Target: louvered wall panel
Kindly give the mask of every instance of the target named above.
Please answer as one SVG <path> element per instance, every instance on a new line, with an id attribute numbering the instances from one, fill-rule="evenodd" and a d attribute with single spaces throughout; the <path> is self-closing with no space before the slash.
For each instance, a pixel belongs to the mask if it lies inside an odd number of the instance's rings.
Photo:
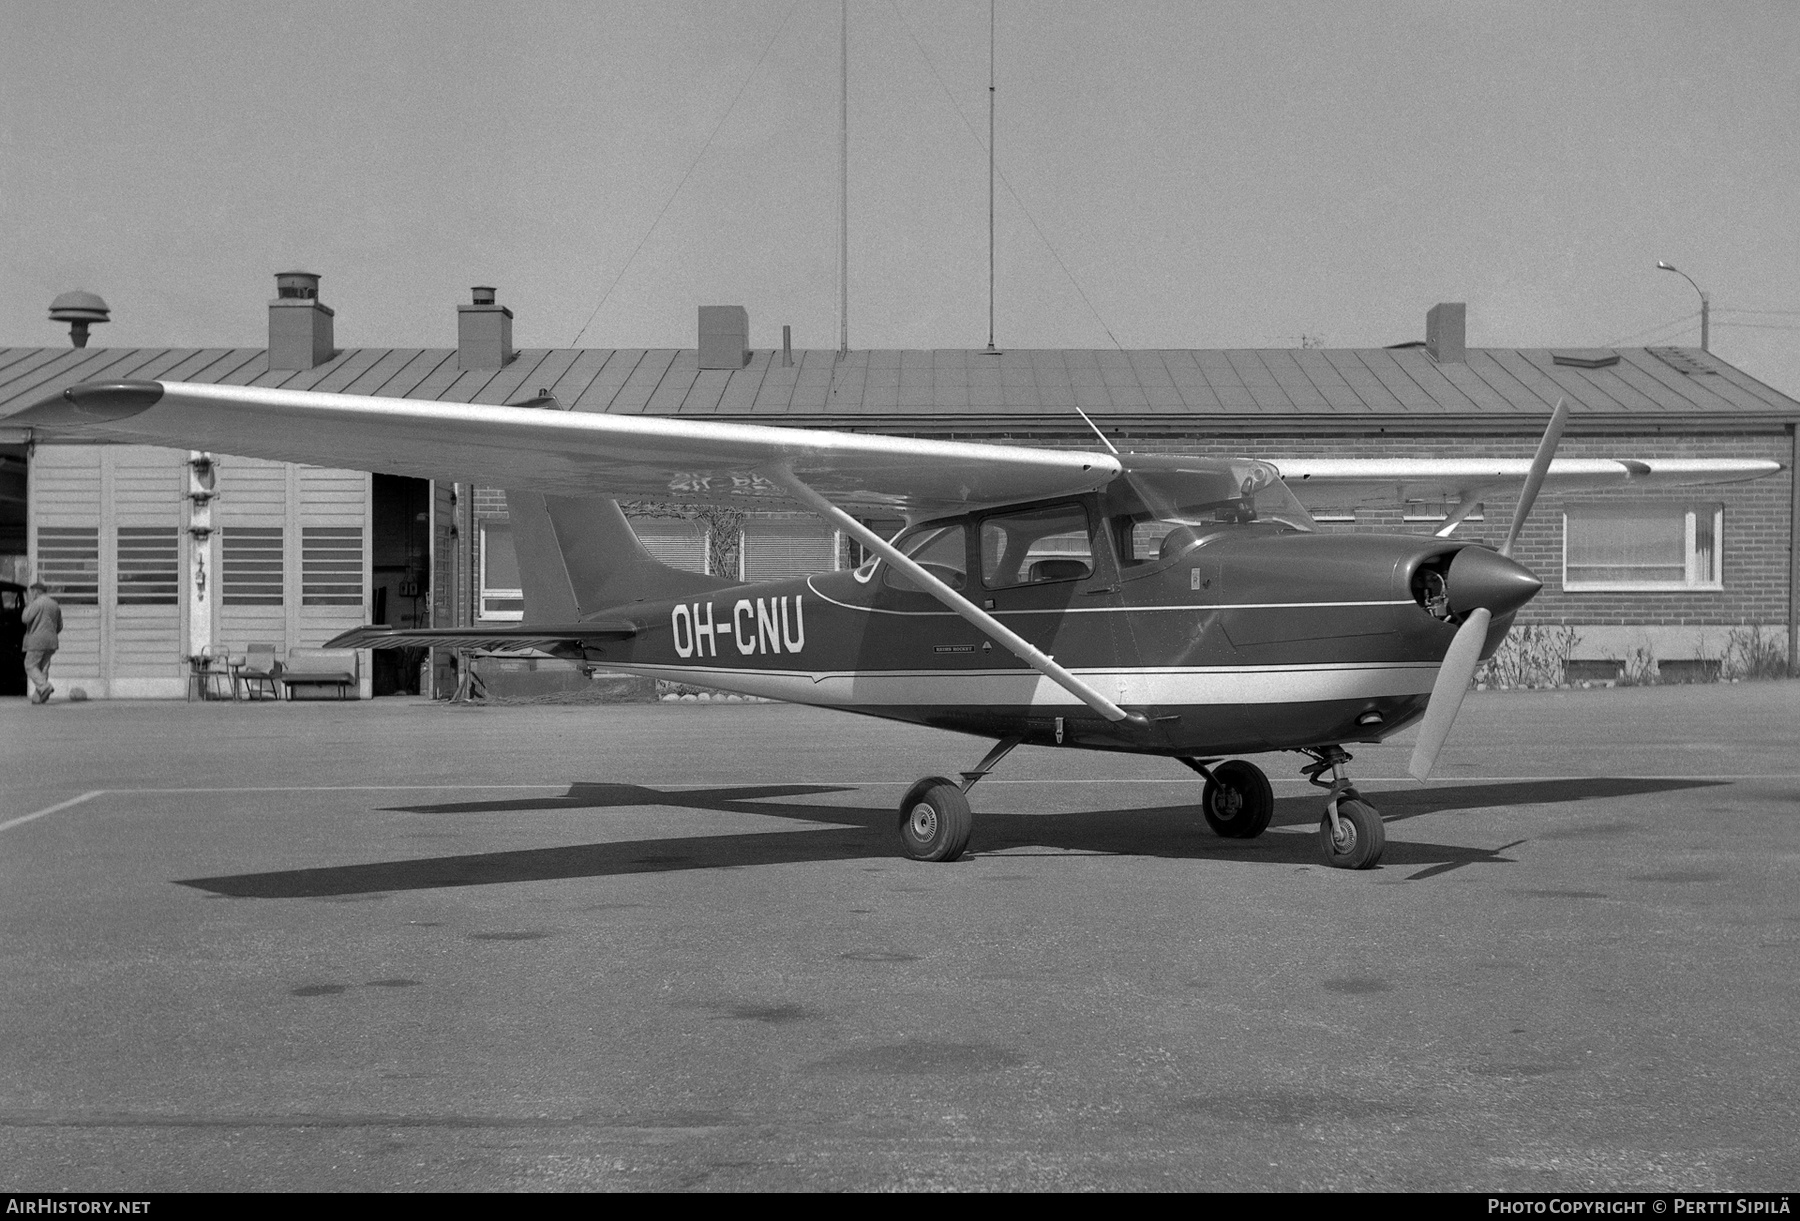
<path id="1" fill-rule="evenodd" d="M 243 605 L 222 598 L 216 612 L 218 652 L 241 656 L 250 643 L 267 644 L 283 656 L 289 646 L 289 606 L 293 600 L 289 588 L 294 565 L 293 520 L 298 518 L 289 502 L 289 463 L 224 455 L 219 459 L 218 498 L 214 503 L 214 523 L 221 527 L 221 542 L 232 527 L 282 530 L 281 605 Z M 233 560 L 227 548 L 220 547 L 222 565 L 229 567 Z M 220 575 L 222 580 L 228 575 L 222 567 Z"/>
<path id="2" fill-rule="evenodd" d="M 294 487 L 297 519 L 288 544 L 290 647 L 317 647 L 344 631 L 368 623 L 367 599 L 369 586 L 371 477 L 365 473 L 307 466 L 294 467 Z M 308 527 L 357 528 L 361 531 L 361 571 L 358 580 L 362 598 L 354 605 L 306 605 L 304 595 L 304 532 Z"/>
<path id="3" fill-rule="evenodd" d="M 81 547 L 56 546 L 56 552 L 88 554 L 91 536 L 93 597 L 98 598 L 99 539 L 101 530 L 101 446 L 40 445 L 32 452 L 28 498 L 32 528 L 27 532 L 32 571 L 56 585 L 58 573 L 48 572 L 39 550 L 41 528 L 92 530 L 92 535 L 81 535 Z M 101 673 L 101 608 L 97 605 L 77 605 L 72 602 L 63 606 L 64 621 L 58 652 L 52 662 L 52 680 L 65 691 L 75 684 L 70 680 L 96 681 Z M 90 561 L 79 562 L 80 576 L 89 576 Z M 66 536 L 57 542 L 71 542 Z"/>
<path id="4" fill-rule="evenodd" d="M 111 543 L 110 566 L 114 574 L 112 598 L 102 600 L 103 610 L 112 617 L 105 668 L 109 683 L 135 679 L 180 680 L 185 672 L 182 604 L 187 594 L 185 577 L 192 563 L 183 527 L 187 485 L 186 452 L 159 447 L 118 446 L 109 448 L 105 461 L 110 468 L 110 504 L 113 529 L 103 533 L 103 547 Z M 144 547 L 145 540 L 173 542 L 173 597 L 158 604 L 125 604 L 125 598 L 139 596 L 124 578 L 153 576 L 156 596 L 164 589 L 162 560 L 155 559 L 156 573 L 125 571 L 128 565 L 141 569 L 151 554 L 162 555 L 160 547 Z M 138 554 L 135 560 L 120 553 L 127 539 L 138 540 L 130 550 Z"/>

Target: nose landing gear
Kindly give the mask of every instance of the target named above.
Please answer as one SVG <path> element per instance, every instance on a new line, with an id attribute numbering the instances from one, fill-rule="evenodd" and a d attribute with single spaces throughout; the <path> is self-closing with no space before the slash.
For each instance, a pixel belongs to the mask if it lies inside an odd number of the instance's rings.
<path id="1" fill-rule="evenodd" d="M 1329 746 L 1320 749 L 1305 751 L 1317 761 L 1301 769 L 1311 784 L 1329 791 L 1326 810 L 1319 827 L 1319 841 L 1327 863 L 1333 867 L 1351 869 L 1369 869 L 1378 864 L 1385 849 L 1385 829 L 1379 813 L 1358 795 L 1345 773 L 1344 766 L 1353 758 L 1339 746 Z M 1331 780 L 1321 779 L 1321 774 L 1330 770 Z"/>

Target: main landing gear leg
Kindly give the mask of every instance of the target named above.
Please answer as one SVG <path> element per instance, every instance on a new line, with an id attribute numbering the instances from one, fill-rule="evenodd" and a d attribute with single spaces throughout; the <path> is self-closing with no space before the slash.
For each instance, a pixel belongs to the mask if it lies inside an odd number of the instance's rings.
<path id="1" fill-rule="evenodd" d="M 940 776 L 925 777 L 911 786 L 900 803 L 898 827 L 904 850 L 911 859 L 926 861 L 953 861 L 965 852 L 972 830 L 972 812 L 966 794 L 977 782 L 991 771 L 1022 739 L 1013 738 L 1000 740 L 972 770 L 962 771 L 962 785 Z"/>
<path id="2" fill-rule="evenodd" d="M 1232 760 L 1209 767 L 1211 761 L 1180 756 L 1178 760 L 1204 777 L 1206 781 L 1202 798 L 1202 812 L 1210 828 L 1223 838 L 1255 838 L 1266 830 L 1272 818 L 1274 799 L 1271 785 L 1262 770 L 1245 760 Z"/>
<path id="3" fill-rule="evenodd" d="M 1345 773 L 1345 766 L 1353 758 L 1338 745 L 1305 751 L 1316 760 L 1301 770 L 1313 785 L 1329 790 L 1325 814 L 1321 821 L 1319 833 L 1321 847 L 1329 866 L 1350 869 L 1369 869 L 1378 864 L 1385 848 L 1385 829 L 1379 813 L 1359 796 Z M 1331 780 L 1320 779 L 1325 771 L 1331 772 Z"/>

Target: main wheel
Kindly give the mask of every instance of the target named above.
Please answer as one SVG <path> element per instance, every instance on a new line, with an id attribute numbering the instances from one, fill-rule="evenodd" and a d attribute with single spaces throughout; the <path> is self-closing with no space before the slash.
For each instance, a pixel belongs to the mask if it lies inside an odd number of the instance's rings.
<path id="1" fill-rule="evenodd" d="M 1227 838 L 1255 838 L 1267 829 L 1273 813 L 1274 797 L 1269 780 L 1259 768 L 1243 760 L 1231 760 L 1212 769 L 1212 778 L 1208 779 L 1203 790 L 1202 810 L 1207 823 L 1216 834 Z"/>
<path id="2" fill-rule="evenodd" d="M 1338 819 L 1341 831 L 1334 835 L 1329 811 L 1323 816 L 1319 830 L 1320 843 L 1328 864 L 1334 867 L 1349 869 L 1368 869 L 1377 865 L 1385 849 L 1385 829 L 1379 813 L 1370 805 L 1356 797 L 1346 797 L 1338 802 Z"/>
<path id="3" fill-rule="evenodd" d="M 914 783 L 900 803 L 898 828 L 906 854 L 913 859 L 924 861 L 952 861 L 963 855 L 972 832 L 972 813 L 966 796 L 955 783 L 942 777 L 928 777 Z"/>

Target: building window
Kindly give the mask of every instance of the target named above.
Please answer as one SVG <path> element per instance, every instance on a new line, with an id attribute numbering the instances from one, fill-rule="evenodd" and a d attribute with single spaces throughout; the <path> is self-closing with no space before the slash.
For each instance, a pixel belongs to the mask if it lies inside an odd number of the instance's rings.
<path id="1" fill-rule="evenodd" d="M 647 552 L 660 563 L 688 571 L 704 573 L 708 571 L 710 532 L 703 524 L 687 519 L 650 519 L 633 517 L 628 522 Z"/>
<path id="2" fill-rule="evenodd" d="M 836 568 L 840 548 L 837 533 L 804 523 L 771 522 L 750 524 L 743 531 L 740 550 L 741 580 L 748 582 L 773 581 L 831 571 Z"/>
<path id="3" fill-rule="evenodd" d="M 480 534 L 480 566 L 481 582 L 479 618 L 485 620 L 523 620 L 524 606 L 521 579 L 510 527 L 507 523 L 490 522 L 482 524 Z"/>
<path id="4" fill-rule="evenodd" d="M 363 574 L 363 528 L 359 526 L 345 527 L 302 527 L 302 606 L 361 606 L 364 601 Z"/>
<path id="5" fill-rule="evenodd" d="M 119 526 L 118 532 L 117 575 L 117 604 L 122 605 L 177 605 L 179 595 L 179 532 L 176 526 Z"/>
<path id="6" fill-rule="evenodd" d="M 283 529 L 279 527 L 229 527 L 223 527 L 223 573 L 222 596 L 224 604 L 230 606 L 279 606 L 283 604 L 284 581 Z"/>
<path id="7" fill-rule="evenodd" d="M 1571 591 L 1608 590 L 1717 590 L 1722 588 L 1721 548 L 1723 513 L 1721 505 L 1641 502 L 1634 504 L 1571 508 L 1564 513 L 1564 588 Z"/>
<path id="8" fill-rule="evenodd" d="M 98 606 L 99 527 L 61 527 L 39 526 L 37 530 L 37 575 L 49 588 L 60 604 L 67 606 Z"/>

